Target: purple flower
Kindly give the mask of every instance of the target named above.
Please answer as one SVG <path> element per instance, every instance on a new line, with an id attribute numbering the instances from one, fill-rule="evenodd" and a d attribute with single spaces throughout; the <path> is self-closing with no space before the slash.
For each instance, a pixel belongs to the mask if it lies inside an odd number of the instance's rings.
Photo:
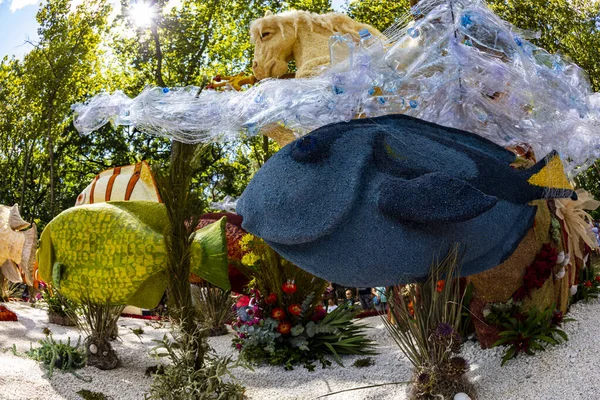
<path id="1" fill-rule="evenodd" d="M 241 350 L 242 348 L 242 344 L 238 343 L 235 345 L 235 346 L 237 350 Z"/>
<path id="2" fill-rule="evenodd" d="M 436 335 L 443 337 L 447 337 L 451 336 L 454 332 L 454 328 L 448 324 L 446 323 L 440 323 L 437 327 L 436 331 Z"/>

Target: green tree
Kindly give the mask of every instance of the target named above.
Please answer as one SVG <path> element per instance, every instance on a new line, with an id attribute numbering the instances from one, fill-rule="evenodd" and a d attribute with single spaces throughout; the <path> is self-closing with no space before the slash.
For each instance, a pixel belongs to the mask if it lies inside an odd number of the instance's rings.
<path id="1" fill-rule="evenodd" d="M 489 5 L 499 16 L 517 27 L 539 33 L 539 39 L 531 40 L 537 45 L 552 53 L 560 52 L 568 57 L 588 73 L 594 90 L 600 91 L 600 32 L 600 2 L 588 0 L 489 0 Z"/>

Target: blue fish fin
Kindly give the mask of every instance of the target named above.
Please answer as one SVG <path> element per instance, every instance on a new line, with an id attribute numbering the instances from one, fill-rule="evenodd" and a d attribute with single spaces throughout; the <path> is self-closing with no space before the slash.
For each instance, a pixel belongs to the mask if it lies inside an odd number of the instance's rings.
<path id="1" fill-rule="evenodd" d="M 488 196 L 465 181 L 455 178 L 443 173 L 436 172 L 423 175 L 415 179 L 407 180 L 392 177 L 385 179 L 380 188 L 378 204 L 378 208 L 382 213 L 398 220 L 422 223 L 453 223 L 466 221 L 476 217 L 489 210 L 498 202 L 498 197 Z"/>

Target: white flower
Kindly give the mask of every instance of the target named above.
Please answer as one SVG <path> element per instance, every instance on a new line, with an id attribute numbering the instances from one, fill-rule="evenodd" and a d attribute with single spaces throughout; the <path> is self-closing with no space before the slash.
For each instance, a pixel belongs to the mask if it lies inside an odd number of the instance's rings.
<path id="1" fill-rule="evenodd" d="M 564 267 L 560 267 L 562 268 L 555 274 L 555 278 L 558 279 L 562 279 L 564 277 L 565 273 L 565 269 Z"/>
<path id="2" fill-rule="evenodd" d="M 565 255 L 564 251 L 562 251 L 558 254 L 556 262 L 557 264 L 561 264 L 564 260 L 565 259 Z"/>
<path id="3" fill-rule="evenodd" d="M 573 296 L 577 293 L 578 289 L 577 285 L 572 285 L 570 288 L 570 292 L 571 296 Z"/>
<path id="4" fill-rule="evenodd" d="M 487 308 L 484 308 L 482 312 L 483 316 L 486 318 L 491 314 L 491 310 Z"/>
<path id="5" fill-rule="evenodd" d="M 563 266 L 565 266 L 569 264 L 570 260 L 570 255 L 568 254 L 566 254 L 563 261 L 560 265 Z"/>

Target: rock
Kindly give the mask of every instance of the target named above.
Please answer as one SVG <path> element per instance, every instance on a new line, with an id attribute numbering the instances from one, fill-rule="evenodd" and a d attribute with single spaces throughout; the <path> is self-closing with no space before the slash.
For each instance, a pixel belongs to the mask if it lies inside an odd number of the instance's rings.
<path id="1" fill-rule="evenodd" d="M 464 393 L 460 392 L 462 393 L 458 393 L 454 396 L 454 400 L 471 400 L 471 398 L 465 393 Z"/>

